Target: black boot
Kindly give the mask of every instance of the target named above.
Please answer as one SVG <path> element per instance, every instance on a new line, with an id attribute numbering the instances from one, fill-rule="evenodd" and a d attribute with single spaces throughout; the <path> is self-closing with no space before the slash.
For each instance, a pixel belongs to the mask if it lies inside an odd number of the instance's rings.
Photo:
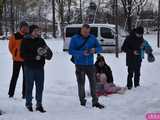
<path id="1" fill-rule="evenodd" d="M 32 106 L 27 106 L 25 107 L 29 110 L 27 111 L 33 112 L 33 110 Z"/>
<path id="2" fill-rule="evenodd" d="M 140 86 L 140 82 L 139 81 L 141 80 L 134 80 L 134 87 L 136 88 Z"/>
<path id="3" fill-rule="evenodd" d="M 22 98 L 23 99 L 27 98 L 23 95 Z"/>
<path id="4" fill-rule="evenodd" d="M 101 109 L 105 108 L 105 106 L 104 106 L 97 102 L 98 103 L 93 104 L 92 107 L 95 107 Z"/>
<path id="5" fill-rule="evenodd" d="M 80 102 L 81 107 L 82 106 L 86 106 L 86 102 L 88 101 L 84 100 Z"/>
<path id="6" fill-rule="evenodd" d="M 131 90 L 132 88 L 133 87 L 127 86 L 128 90 Z"/>
<path id="7" fill-rule="evenodd" d="M 38 112 L 44 113 L 47 111 L 45 110 L 44 109 L 42 106 L 38 106 L 37 108 L 36 106 L 36 111 L 40 111 Z"/>
<path id="8" fill-rule="evenodd" d="M 9 95 L 9 98 L 13 98 L 13 96 L 11 95 Z"/>
<path id="9" fill-rule="evenodd" d="M 0 111 L 0 115 L 2 115 L 2 111 Z"/>

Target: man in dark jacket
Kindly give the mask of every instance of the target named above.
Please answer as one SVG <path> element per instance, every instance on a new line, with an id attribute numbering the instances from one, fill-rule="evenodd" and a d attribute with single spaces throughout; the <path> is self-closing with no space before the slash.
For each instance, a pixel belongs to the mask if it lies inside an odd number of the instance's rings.
<path id="1" fill-rule="evenodd" d="M 152 53 L 152 49 L 146 40 L 144 40 L 143 36 L 144 32 L 144 28 L 142 27 L 137 27 L 137 28 L 133 30 L 129 36 L 128 36 L 124 42 L 123 46 L 122 47 L 122 51 L 126 52 L 126 63 L 128 67 L 128 72 L 127 85 L 128 89 L 132 89 L 133 85 L 132 79 L 134 74 L 134 87 L 136 87 L 140 86 L 140 72 L 142 59 L 144 58 L 144 51 L 149 49 L 150 53 Z"/>
<path id="2" fill-rule="evenodd" d="M 99 103 L 98 104 L 98 99 L 96 95 L 96 88 L 95 90 L 96 84 L 96 76 L 94 62 L 94 55 L 95 53 L 99 53 L 103 50 L 102 49 L 96 38 L 92 35 L 90 33 L 90 26 L 86 24 L 84 24 L 81 29 L 81 30 L 80 34 L 73 36 L 70 45 L 69 50 L 69 54 L 71 54 L 72 55 L 74 59 L 74 63 L 76 68 L 76 74 L 78 85 L 78 90 L 80 102 L 81 105 L 84 106 L 86 105 L 85 92 L 85 75 L 87 75 L 89 79 L 90 86 L 92 99 L 92 106 L 95 107 L 99 108 L 101 109 L 105 107 Z M 81 45 L 81 49 L 80 47 Z"/>
<path id="3" fill-rule="evenodd" d="M 32 112 L 33 111 L 32 104 L 32 92 L 34 84 L 35 81 L 36 89 L 36 99 L 37 103 L 36 110 L 42 112 L 47 112 L 43 109 L 42 102 L 42 96 L 44 85 L 44 67 L 46 58 L 48 60 L 50 60 L 52 57 L 52 52 L 43 39 L 39 37 L 39 28 L 37 25 L 34 25 L 30 26 L 30 35 L 25 36 L 23 42 L 22 40 L 21 49 L 21 55 L 24 60 L 24 69 L 26 80 L 26 106 L 28 110 Z"/>

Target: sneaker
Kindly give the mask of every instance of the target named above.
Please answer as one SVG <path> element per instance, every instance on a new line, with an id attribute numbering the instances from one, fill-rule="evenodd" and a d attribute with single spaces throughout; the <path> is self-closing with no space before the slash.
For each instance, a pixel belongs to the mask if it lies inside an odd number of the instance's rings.
<path id="1" fill-rule="evenodd" d="M 32 106 L 27 106 L 25 107 L 29 110 L 27 111 L 33 112 L 33 110 Z"/>
<path id="2" fill-rule="evenodd" d="M 105 108 L 105 106 L 104 106 L 99 103 L 95 103 L 97 104 L 93 104 L 92 107 L 95 107 L 101 109 Z"/>
<path id="3" fill-rule="evenodd" d="M 38 111 L 42 113 L 45 113 L 47 111 L 45 110 L 44 109 L 42 106 L 38 106 L 40 107 L 36 107 L 36 111 Z"/>

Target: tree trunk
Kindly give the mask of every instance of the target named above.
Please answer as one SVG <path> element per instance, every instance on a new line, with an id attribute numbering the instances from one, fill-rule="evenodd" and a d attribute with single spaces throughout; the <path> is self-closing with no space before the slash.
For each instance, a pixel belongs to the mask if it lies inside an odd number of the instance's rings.
<path id="1" fill-rule="evenodd" d="M 2 27 L 3 17 L 3 7 L 4 3 L 5 2 L 1 1 L 0 6 L 0 35 L 4 34 L 3 33 Z"/>
<path id="2" fill-rule="evenodd" d="M 132 18 L 129 14 L 127 17 L 127 31 L 130 32 L 131 32 L 132 28 Z"/>
<path id="3" fill-rule="evenodd" d="M 10 12 L 10 16 L 11 14 L 10 19 L 11 24 L 10 22 L 11 27 L 9 28 L 11 28 L 11 32 L 14 33 L 15 29 L 14 30 L 15 25 L 14 16 L 14 9 L 13 0 L 10 0 L 10 7 L 11 5 Z"/>
<path id="4" fill-rule="evenodd" d="M 80 0 L 80 23 L 84 22 L 83 21 L 82 16 L 82 0 Z"/>
<path id="5" fill-rule="evenodd" d="M 68 13 L 67 20 L 68 24 L 70 24 L 70 20 L 71 12 L 71 0 L 68 0 Z"/>
<path id="6" fill-rule="evenodd" d="M 59 7 L 60 17 L 61 23 L 60 21 L 61 27 L 60 26 L 61 31 L 61 36 L 63 36 L 64 30 L 64 0 L 61 0 Z"/>
<path id="7" fill-rule="evenodd" d="M 55 17 L 55 0 L 52 0 L 52 13 L 53 17 L 52 15 L 53 25 L 53 37 L 56 38 L 56 29 L 55 20 L 56 22 Z"/>

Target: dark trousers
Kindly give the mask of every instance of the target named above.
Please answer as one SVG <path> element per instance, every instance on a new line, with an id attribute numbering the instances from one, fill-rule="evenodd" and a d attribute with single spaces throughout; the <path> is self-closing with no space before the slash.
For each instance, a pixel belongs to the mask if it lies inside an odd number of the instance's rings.
<path id="1" fill-rule="evenodd" d="M 0 109 L 0 115 L 2 115 L 2 111 Z"/>
<path id="2" fill-rule="evenodd" d="M 98 99 L 96 95 L 96 88 L 95 90 L 96 86 L 96 77 L 95 68 L 94 66 L 90 66 L 76 65 L 76 74 L 78 86 L 78 92 L 79 98 L 81 103 L 84 103 L 86 101 L 85 98 L 85 75 L 87 75 L 89 79 L 90 88 L 92 99 L 92 103 L 94 104 L 98 102 Z"/>
<path id="3" fill-rule="evenodd" d="M 35 81 L 36 91 L 36 95 L 37 107 L 41 106 L 42 104 L 42 98 L 44 86 L 44 68 L 42 67 L 37 68 L 33 68 L 26 66 L 24 66 L 25 75 L 26 79 L 26 106 L 32 106 L 32 98 L 33 98 L 32 94 L 34 83 Z"/>
<path id="4" fill-rule="evenodd" d="M 141 62 L 139 63 L 135 66 L 128 66 L 128 72 L 127 85 L 128 88 L 132 88 L 133 86 L 133 81 L 132 80 L 134 76 L 134 87 L 136 87 L 140 85 L 139 81 L 140 83 L 140 76 Z"/>
<path id="5" fill-rule="evenodd" d="M 9 96 L 12 96 L 10 97 L 14 96 L 16 86 L 19 75 L 19 73 L 22 66 L 23 74 L 23 81 L 22 92 L 22 96 L 25 97 L 25 82 L 24 71 L 24 67 L 23 62 L 21 62 L 13 61 L 13 71 L 11 80 L 9 88 L 9 93 L 8 91 Z"/>

